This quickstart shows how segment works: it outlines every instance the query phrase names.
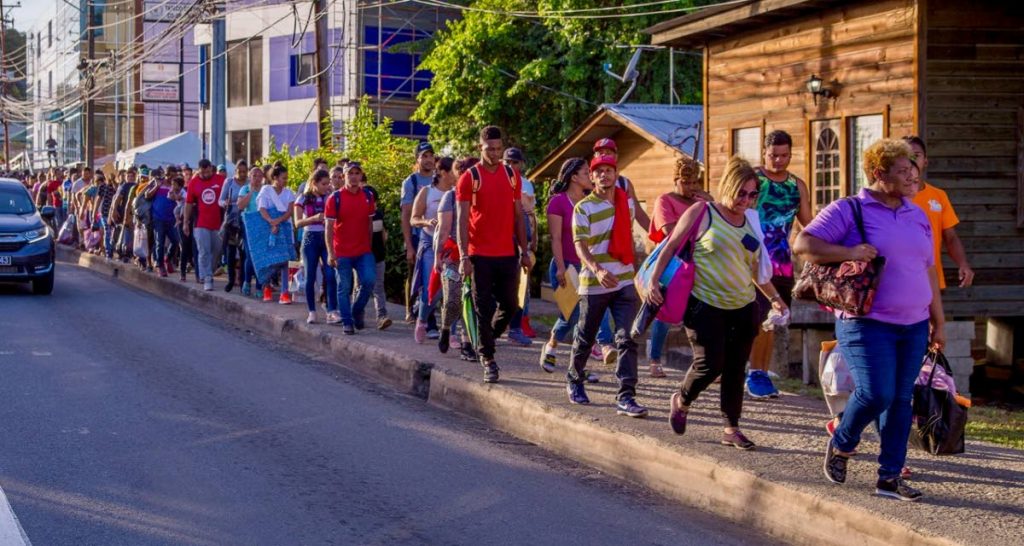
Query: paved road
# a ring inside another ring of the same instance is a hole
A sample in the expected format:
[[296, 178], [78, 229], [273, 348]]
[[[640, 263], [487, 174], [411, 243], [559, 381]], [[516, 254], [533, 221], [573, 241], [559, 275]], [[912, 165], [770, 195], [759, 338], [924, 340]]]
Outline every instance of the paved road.
[[684, 510], [657, 496], [491, 430], [477, 422], [428, 406], [421, 401], [373, 384], [329, 364], [319, 362], [93, 274], [68, 266], [60, 267], [53, 297], [33, 297], [25, 288], [0, 284], [0, 482], [28, 536], [36, 544], [560, 544], [748, 544], [765, 540], [702, 512]]

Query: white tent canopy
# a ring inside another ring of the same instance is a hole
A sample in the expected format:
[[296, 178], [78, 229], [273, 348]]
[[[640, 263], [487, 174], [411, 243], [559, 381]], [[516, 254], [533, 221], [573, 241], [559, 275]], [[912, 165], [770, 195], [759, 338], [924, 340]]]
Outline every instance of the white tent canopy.
[[144, 164], [151, 168], [187, 163], [194, 166], [201, 157], [202, 144], [200, 139], [194, 132], [187, 131], [137, 147], [117, 153], [115, 162], [118, 168], [126, 168], [132, 165], [140, 166]]

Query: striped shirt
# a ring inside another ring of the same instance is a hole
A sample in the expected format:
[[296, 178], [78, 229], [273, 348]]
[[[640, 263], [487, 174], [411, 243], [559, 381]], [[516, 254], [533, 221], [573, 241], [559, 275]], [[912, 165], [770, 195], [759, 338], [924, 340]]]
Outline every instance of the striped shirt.
[[692, 295], [701, 301], [721, 309], [731, 310], [741, 308], [755, 300], [755, 285], [752, 277], [759, 249], [758, 239], [753, 229], [744, 217], [743, 225], [737, 227], [725, 220], [714, 206], [709, 206], [708, 217], [710, 223], [707, 229], [694, 245], [694, 259], [696, 267], [696, 275]]
[[[632, 285], [635, 272], [633, 264], [627, 265], [611, 257], [608, 253], [615, 213], [614, 204], [599, 196], [594, 192], [576, 203], [573, 212], [573, 241], [583, 243], [587, 246], [595, 261], [617, 278], [620, 283], [614, 288], [610, 289], [602, 286], [596, 274], [588, 268], [582, 268], [579, 277], [580, 284], [578, 292], [581, 295], [592, 295], [610, 293]], [[630, 220], [629, 224], [631, 227], [635, 211], [633, 199], [629, 199]]]

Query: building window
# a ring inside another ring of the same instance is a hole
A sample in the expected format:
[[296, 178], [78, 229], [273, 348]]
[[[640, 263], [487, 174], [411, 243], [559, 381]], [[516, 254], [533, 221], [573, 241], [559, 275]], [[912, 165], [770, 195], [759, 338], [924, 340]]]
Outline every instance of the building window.
[[812, 122], [812, 134], [814, 144], [813, 155], [813, 200], [815, 212], [819, 211], [832, 202], [843, 196], [842, 173], [840, 159], [841, 149], [838, 130], [839, 126], [838, 120], [823, 120]]
[[53, 26], [53, 21], [51, 20], [52, 21], [48, 21], [48, 25], [47, 38], [48, 48], [52, 48], [53, 34], [52, 30]]
[[315, 72], [315, 53], [305, 53], [291, 56], [290, 85], [294, 87], [297, 86], [310, 84]]
[[755, 165], [760, 164], [762, 137], [760, 127], [752, 127], [748, 128], [742, 128], [733, 130], [732, 139], [732, 146], [733, 154]]
[[248, 106], [262, 104], [262, 40], [260, 36], [247, 40], [228, 42], [227, 60], [228, 96], [228, 107]]
[[884, 133], [883, 129], [884, 119], [881, 114], [852, 117], [848, 119], [849, 150], [848, 154], [849, 162], [848, 175], [851, 182], [850, 194], [855, 194], [866, 185], [868, 181], [862, 167], [863, 155], [864, 151], [874, 143], [882, 138]]
[[262, 158], [262, 130], [253, 130], [233, 131], [230, 133], [231, 145], [231, 161], [236, 162], [242, 158], [251, 166], [258, 160]]

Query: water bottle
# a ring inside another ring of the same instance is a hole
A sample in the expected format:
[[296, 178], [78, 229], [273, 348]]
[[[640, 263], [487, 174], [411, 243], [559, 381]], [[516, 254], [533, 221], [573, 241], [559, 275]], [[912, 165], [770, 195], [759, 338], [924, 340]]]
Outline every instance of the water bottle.
[[[643, 335], [647, 330], [657, 315], [660, 310], [661, 305], [654, 305], [644, 300], [641, 305], [636, 317], [631, 328], [630, 335], [635, 339]], [[663, 301], [667, 296], [667, 290], [659, 286], [658, 289], [661, 293]]]

